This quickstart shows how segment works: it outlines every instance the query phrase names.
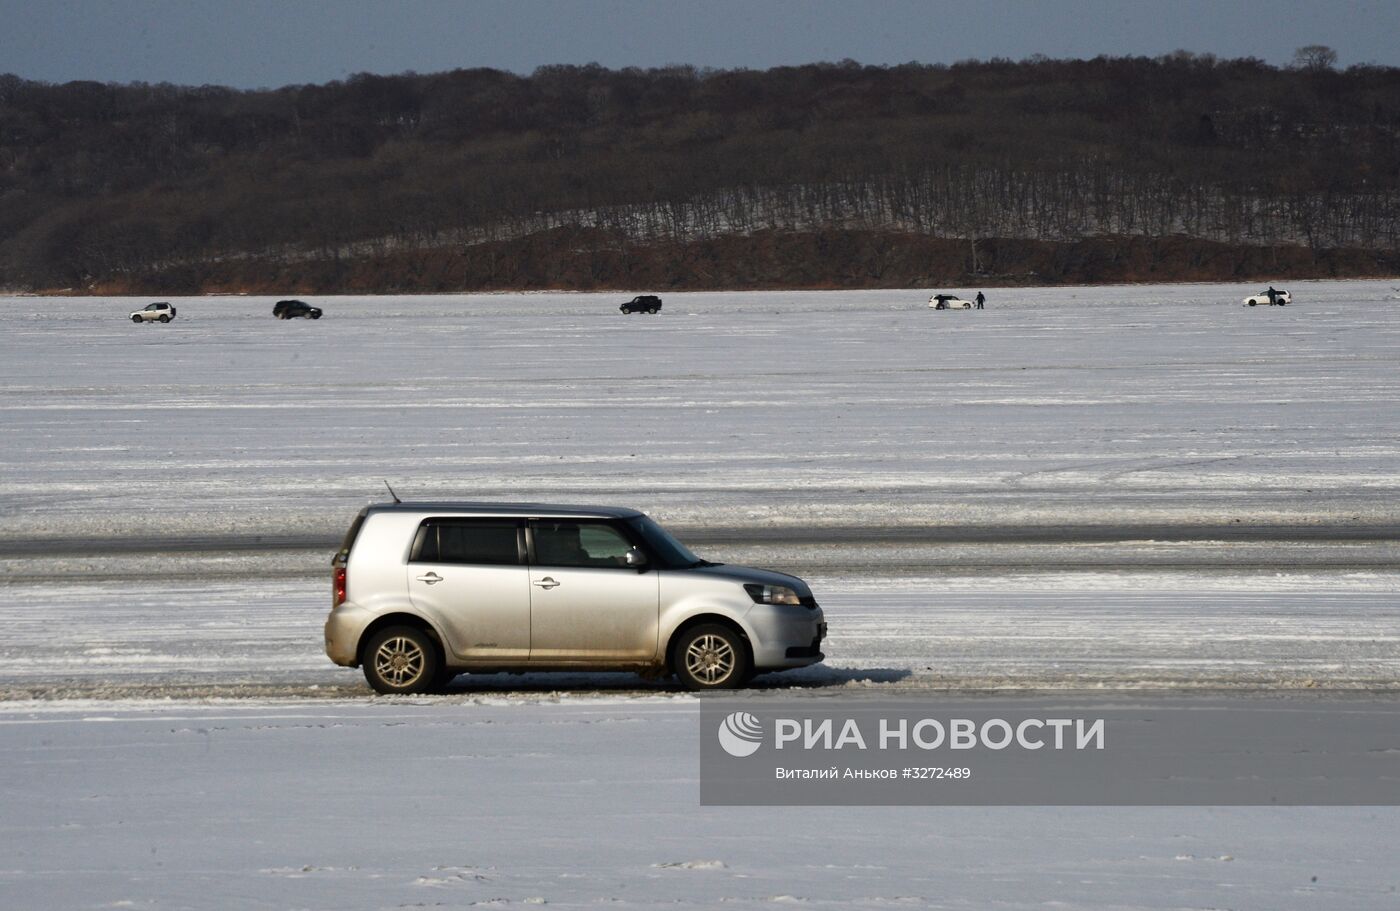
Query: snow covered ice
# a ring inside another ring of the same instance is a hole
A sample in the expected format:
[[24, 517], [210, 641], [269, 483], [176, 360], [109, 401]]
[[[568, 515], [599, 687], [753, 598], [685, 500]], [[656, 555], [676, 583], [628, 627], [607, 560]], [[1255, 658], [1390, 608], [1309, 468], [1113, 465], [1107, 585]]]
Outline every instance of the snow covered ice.
[[274, 321], [271, 298], [174, 298], [180, 314], [170, 325], [136, 326], [124, 319], [132, 300], [25, 298], [0, 300], [5, 535], [338, 534], [388, 477], [403, 496], [625, 501], [681, 526], [972, 524], [1389, 522], [1395, 520], [1400, 317], [1386, 282], [1295, 283], [1293, 305], [1246, 309], [1238, 301], [1253, 285], [993, 289], [985, 312], [930, 312], [925, 291], [672, 293], [658, 316], [624, 317], [615, 310], [621, 294], [549, 294], [310, 299], [327, 311], [321, 321]]
[[554, 907], [770, 907], [789, 900], [813, 908], [1178, 908], [1361, 909], [1394, 907], [1396, 880], [1392, 857], [1400, 820], [1394, 808], [698, 808], [696, 723], [691, 697], [594, 695], [553, 703], [477, 698], [465, 703], [391, 699], [323, 703], [126, 704], [56, 702], [42, 710], [0, 710], [0, 743], [6, 765], [0, 899], [9, 908], [281, 908], [514, 907], [543, 901]]
[[174, 298], [180, 314], [170, 325], [131, 325], [132, 300], [8, 298], [0, 309], [0, 461], [0, 612], [10, 628], [0, 689], [24, 696], [53, 685], [353, 684], [356, 675], [323, 662], [317, 628], [326, 604], [327, 559], [358, 507], [384, 497], [383, 478], [408, 498], [618, 503], [650, 511], [711, 559], [784, 568], [811, 578], [832, 616], [829, 664], [792, 678], [845, 681], [879, 668], [885, 682], [1040, 685], [1165, 683], [1378, 686], [1398, 681], [1395, 599], [1400, 500], [1400, 312], [1385, 282], [1299, 282], [1290, 307], [1243, 308], [1250, 284], [991, 290], [985, 312], [929, 312], [926, 291], [670, 293], [659, 316], [621, 317], [616, 293], [312, 298], [327, 311], [322, 321], [274, 321], [271, 297]]
[[667, 294], [661, 315], [623, 318], [615, 307], [631, 293], [307, 298], [327, 311], [320, 322], [273, 321], [271, 297], [171, 298], [180, 313], [170, 325], [134, 326], [125, 315], [145, 300], [0, 298], [0, 748], [5, 760], [0, 902], [4, 907], [347, 908], [485, 904], [883, 907], [887, 906], [1389, 908], [1398, 882], [1387, 857], [1400, 832], [1395, 809], [747, 810], [696, 807], [695, 699], [624, 674], [462, 678], [447, 697], [373, 700], [357, 673], [328, 664], [318, 629], [329, 601], [328, 557], [355, 512], [391, 482], [403, 497], [618, 503], [648, 510], [711, 559], [787, 568], [811, 580], [832, 625], [826, 664], [760, 680], [756, 695], [980, 688], [1394, 689], [1400, 677], [1396, 528], [1400, 528], [1400, 312], [1390, 282], [1296, 282], [1286, 308], [1242, 308], [1255, 284], [989, 290], [985, 312], [929, 312], [932, 290]]

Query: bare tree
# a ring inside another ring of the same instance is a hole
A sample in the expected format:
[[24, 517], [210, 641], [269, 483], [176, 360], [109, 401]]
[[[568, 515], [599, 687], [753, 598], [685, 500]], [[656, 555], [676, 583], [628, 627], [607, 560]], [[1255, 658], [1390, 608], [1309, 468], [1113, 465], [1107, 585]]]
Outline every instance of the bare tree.
[[1317, 44], [1313, 44], [1297, 48], [1294, 53], [1293, 64], [1295, 68], [1314, 72], [1333, 69], [1338, 58], [1337, 52], [1329, 46]]

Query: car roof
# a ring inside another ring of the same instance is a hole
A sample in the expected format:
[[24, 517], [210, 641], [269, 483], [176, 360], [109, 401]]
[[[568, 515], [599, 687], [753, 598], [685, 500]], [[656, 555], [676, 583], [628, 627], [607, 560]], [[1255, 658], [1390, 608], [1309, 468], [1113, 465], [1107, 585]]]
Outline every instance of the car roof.
[[644, 515], [639, 511], [628, 507], [565, 505], [530, 503], [501, 503], [453, 501], [407, 502], [375, 504], [368, 507], [368, 512], [400, 512], [450, 514], [489, 516], [607, 518], [630, 518]]

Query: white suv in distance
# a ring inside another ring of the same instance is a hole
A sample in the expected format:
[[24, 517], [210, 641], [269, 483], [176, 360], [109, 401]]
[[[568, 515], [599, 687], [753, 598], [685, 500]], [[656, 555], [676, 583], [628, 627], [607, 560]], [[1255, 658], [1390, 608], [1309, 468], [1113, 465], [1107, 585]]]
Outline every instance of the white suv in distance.
[[1248, 297], [1243, 300], [1244, 305], [1251, 307], [1262, 305], [1274, 305], [1283, 306], [1291, 303], [1291, 293], [1285, 290], [1275, 290], [1272, 295], [1267, 291], [1262, 291]]
[[633, 509], [525, 504], [397, 503], [369, 506], [357, 516], [333, 562], [333, 605], [325, 626], [325, 652], [337, 665], [362, 668], [369, 685], [379, 693], [423, 693], [439, 690], [460, 673], [471, 671], [622, 670], [657, 676], [673, 673], [692, 689], [727, 689], [742, 686], [756, 673], [810, 665], [823, 660], [824, 616], [805, 581], [783, 573], [711, 563], [695, 556], [653, 520]]
[[975, 307], [972, 302], [950, 294], [937, 294], [929, 298], [929, 308], [939, 310], [971, 310]]
[[150, 304], [141, 310], [131, 312], [130, 318], [133, 322], [138, 323], [158, 321], [162, 323], [168, 323], [176, 314], [176, 308], [167, 302], [159, 302]]

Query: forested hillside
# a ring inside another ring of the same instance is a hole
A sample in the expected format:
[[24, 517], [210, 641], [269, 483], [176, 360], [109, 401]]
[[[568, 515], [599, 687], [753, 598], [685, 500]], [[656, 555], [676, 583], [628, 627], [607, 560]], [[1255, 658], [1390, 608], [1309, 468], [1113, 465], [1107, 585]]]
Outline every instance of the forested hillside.
[[163, 85], [43, 84], [0, 75], [0, 285], [8, 289], [130, 291], [899, 286], [934, 284], [1249, 278], [1400, 273], [1400, 69], [1298, 66], [1177, 54], [1167, 57], [863, 67], [847, 61], [755, 72], [548, 66], [527, 77], [478, 68], [431, 75], [355, 76], [344, 82], [256, 91]]

